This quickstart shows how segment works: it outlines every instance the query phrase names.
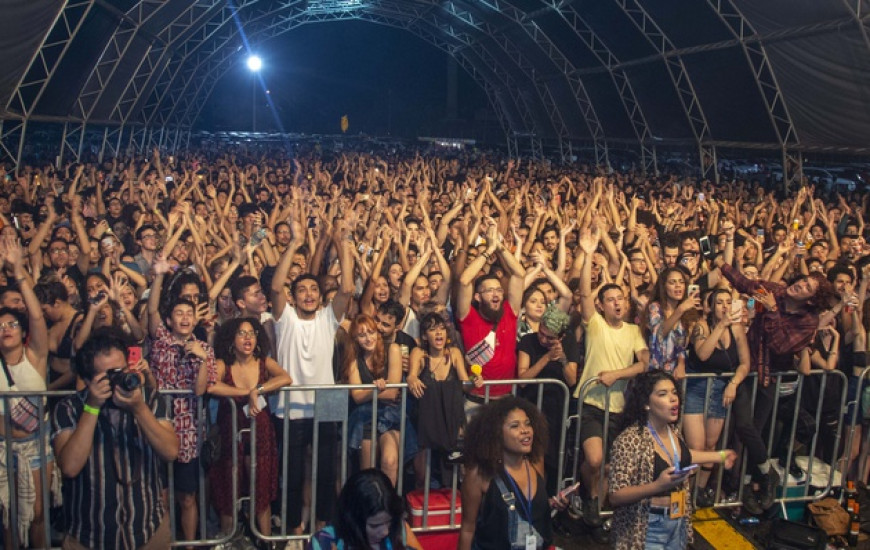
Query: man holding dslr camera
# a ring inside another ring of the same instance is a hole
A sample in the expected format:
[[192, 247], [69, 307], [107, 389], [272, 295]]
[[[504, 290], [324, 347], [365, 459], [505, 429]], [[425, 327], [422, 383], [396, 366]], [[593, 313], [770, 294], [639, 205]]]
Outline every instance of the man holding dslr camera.
[[127, 344], [123, 334], [114, 329], [102, 329], [95, 332], [78, 352], [75, 359], [76, 372], [86, 383], [86, 389], [63, 399], [54, 412], [54, 448], [60, 470], [65, 478], [65, 515], [67, 533], [61, 548], [76, 550], [87, 548], [123, 548], [164, 549], [170, 546], [169, 522], [162, 497], [161, 461], [174, 461], [177, 455], [179, 444], [165, 400], [159, 398], [156, 392], [143, 388], [139, 376], [127, 369]]

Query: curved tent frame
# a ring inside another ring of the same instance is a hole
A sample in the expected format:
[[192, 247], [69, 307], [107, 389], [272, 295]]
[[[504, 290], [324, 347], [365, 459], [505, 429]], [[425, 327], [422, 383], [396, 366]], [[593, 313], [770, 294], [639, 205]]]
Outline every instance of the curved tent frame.
[[787, 184], [800, 177], [802, 151], [867, 152], [870, 125], [870, 0], [705, 0], [318, 0], [11, 0], [3, 23], [7, 54], [0, 64], [0, 159], [19, 165], [29, 122], [63, 123], [61, 154], [79, 158], [86, 132], [102, 132], [101, 154], [160, 146], [175, 150], [188, 142], [190, 131], [218, 80], [261, 43], [306, 24], [356, 20], [402, 29], [447, 52], [483, 88], [504, 131], [511, 154], [517, 154], [520, 140], [530, 140], [532, 155], [540, 156], [546, 143], [567, 157], [575, 144], [591, 144], [598, 164], [609, 164], [608, 148], [618, 145], [637, 148], [644, 169], [654, 171], [657, 145], [693, 146], [697, 149], [704, 177], [716, 178], [717, 146], [778, 150], [782, 154]]

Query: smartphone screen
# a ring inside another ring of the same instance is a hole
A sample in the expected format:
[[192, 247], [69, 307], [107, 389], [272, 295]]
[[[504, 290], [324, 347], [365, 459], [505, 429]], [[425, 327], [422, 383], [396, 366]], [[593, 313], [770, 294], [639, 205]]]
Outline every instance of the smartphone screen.
[[710, 241], [708, 236], [704, 236], [699, 239], [700, 248], [702, 255], [707, 256], [712, 253], [712, 249]]
[[142, 350], [141, 346], [129, 346], [127, 354], [127, 362], [128, 366], [132, 366], [137, 364], [142, 358]]
[[695, 470], [699, 467], [698, 464], [689, 464], [691, 465], [687, 465], [685, 468], [679, 469], [674, 471], [674, 474], [679, 475], [689, 473]]

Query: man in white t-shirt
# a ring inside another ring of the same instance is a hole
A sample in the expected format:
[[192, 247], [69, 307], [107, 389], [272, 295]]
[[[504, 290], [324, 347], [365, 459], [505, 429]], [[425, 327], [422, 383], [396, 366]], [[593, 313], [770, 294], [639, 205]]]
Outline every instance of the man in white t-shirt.
[[[344, 316], [354, 289], [352, 257], [349, 248], [352, 244], [346, 237], [347, 231], [343, 222], [337, 222], [332, 242], [338, 252], [341, 271], [340, 288], [328, 306], [322, 307], [322, 295], [317, 279], [310, 273], [300, 274], [291, 284], [291, 292], [295, 305], [288, 304], [284, 288], [295, 251], [303, 244], [305, 234], [298, 220], [290, 225], [293, 239], [276, 269], [271, 287], [271, 293], [277, 345], [277, 361], [291, 376], [296, 385], [317, 385], [334, 384], [333, 359], [335, 334]], [[301, 534], [305, 528], [301, 527], [306, 447], [312, 443], [314, 424], [314, 391], [280, 392], [274, 411], [276, 417], [289, 420], [289, 433], [288, 446], [283, 450], [288, 460], [288, 477], [286, 481], [287, 525], [294, 529], [294, 534]], [[333, 457], [336, 439], [335, 424], [319, 423], [318, 467], [315, 519], [324, 525], [332, 516], [335, 494]], [[283, 436], [283, 425], [278, 431], [279, 442]]]

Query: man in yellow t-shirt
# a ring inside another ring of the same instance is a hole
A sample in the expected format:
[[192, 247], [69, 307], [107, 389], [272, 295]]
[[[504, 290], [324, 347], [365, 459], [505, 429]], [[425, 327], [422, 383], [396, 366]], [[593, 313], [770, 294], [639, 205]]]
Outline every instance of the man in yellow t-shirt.
[[[580, 422], [580, 440], [583, 447], [584, 461], [579, 469], [586, 492], [583, 508], [584, 521], [593, 526], [600, 525], [598, 497], [601, 480], [600, 467], [605, 458], [605, 443], [611, 444], [621, 423], [620, 417], [624, 404], [623, 392], [629, 379], [647, 370], [649, 361], [649, 350], [638, 326], [622, 320], [628, 308], [622, 288], [615, 284], [605, 284], [596, 295], [592, 294], [591, 277], [592, 257], [599, 243], [601, 229], [594, 221], [592, 227], [581, 230], [579, 244], [585, 254], [580, 280], [582, 320], [586, 328], [586, 353], [584, 370], [574, 395], [583, 400]], [[610, 411], [607, 434], [604, 433], [605, 407]], [[585, 383], [592, 378], [597, 380], [581, 395]]]

